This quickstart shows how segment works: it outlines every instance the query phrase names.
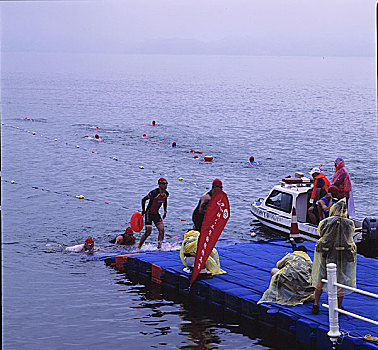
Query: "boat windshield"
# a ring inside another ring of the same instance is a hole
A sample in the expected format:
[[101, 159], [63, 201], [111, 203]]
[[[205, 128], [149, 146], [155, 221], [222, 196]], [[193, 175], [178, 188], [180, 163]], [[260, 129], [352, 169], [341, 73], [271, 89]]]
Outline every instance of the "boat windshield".
[[273, 190], [271, 194], [269, 196], [266, 201], [266, 205], [273, 208], [289, 213], [291, 213], [292, 203], [292, 195], [288, 193], [282, 192], [277, 190]]

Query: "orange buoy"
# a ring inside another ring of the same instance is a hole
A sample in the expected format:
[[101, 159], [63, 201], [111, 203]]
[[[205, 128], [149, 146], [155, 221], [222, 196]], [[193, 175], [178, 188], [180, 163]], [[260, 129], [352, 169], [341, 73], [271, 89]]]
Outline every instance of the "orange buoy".
[[213, 160], [213, 156], [209, 155], [205, 155], [207, 156], [204, 156], [204, 160], [207, 162], [211, 162]]
[[140, 212], [136, 212], [131, 216], [130, 225], [131, 227], [134, 232], [141, 232], [144, 226], [144, 220], [142, 215]]

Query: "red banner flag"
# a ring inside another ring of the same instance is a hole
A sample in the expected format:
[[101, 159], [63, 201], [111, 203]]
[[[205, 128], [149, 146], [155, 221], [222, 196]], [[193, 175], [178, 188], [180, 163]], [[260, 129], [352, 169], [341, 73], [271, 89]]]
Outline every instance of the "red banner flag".
[[200, 236], [198, 241], [196, 257], [190, 283], [193, 283], [204, 266], [228, 220], [230, 215], [230, 210], [228, 198], [225, 192], [219, 189], [212, 197], [208, 205], [203, 222]]

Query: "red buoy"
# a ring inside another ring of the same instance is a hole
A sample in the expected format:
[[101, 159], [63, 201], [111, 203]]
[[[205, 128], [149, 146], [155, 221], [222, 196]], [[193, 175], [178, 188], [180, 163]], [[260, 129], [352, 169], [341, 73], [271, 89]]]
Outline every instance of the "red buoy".
[[209, 155], [205, 155], [207, 156], [204, 156], [204, 160], [208, 162], [211, 162], [213, 160], [213, 156]]
[[131, 216], [130, 225], [131, 227], [134, 232], [141, 232], [144, 226], [144, 220], [142, 215], [140, 212], [136, 212]]

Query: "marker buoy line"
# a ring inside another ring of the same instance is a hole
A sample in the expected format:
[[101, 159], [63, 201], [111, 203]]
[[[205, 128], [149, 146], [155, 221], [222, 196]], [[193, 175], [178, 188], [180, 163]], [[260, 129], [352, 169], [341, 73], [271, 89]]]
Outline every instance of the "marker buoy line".
[[207, 162], [211, 162], [213, 160], [213, 156], [209, 155], [205, 155], [207, 156], [204, 156], [204, 160]]
[[[72, 144], [68, 142], [60, 141], [59, 139], [59, 143], [64, 144], [73, 148], [78, 149], [89, 152], [92, 154], [97, 154], [95, 155], [111, 159], [114, 161], [119, 161], [118, 157], [111, 155], [113, 156], [108, 156], [86, 148], [76, 144]], [[21, 131], [31, 134], [32, 134], [32, 131], [27, 130], [17, 126], [18, 127], [6, 124], [6, 126]], [[58, 138], [55, 138], [44, 135], [39, 135], [52, 144], [52, 140], [57, 141], [58, 141]], [[192, 149], [190, 152], [193, 153], [202, 154], [203, 152]], [[121, 159], [120, 163], [124, 163], [130, 165], [130, 161], [122, 160]], [[209, 155], [206, 157], [206, 161], [211, 161], [212, 156]], [[158, 171], [152, 170], [152, 173], [157, 173], [163, 175], [165, 175], [160, 171]], [[199, 158], [196, 154], [193, 159], [197, 159]], [[140, 170], [145, 168], [143, 166], [139, 166]], [[174, 177], [174, 173], [170, 176]], [[162, 142], [158, 142], [158, 143], [163, 144]], [[6, 123], [2, 123], [3, 126]], [[187, 183], [188, 186], [189, 182], [185, 182]]]
[[[81, 194], [82, 195], [73, 195], [68, 193], [56, 191], [51, 190], [46, 188], [42, 188], [38, 186], [31, 186], [31, 188], [38, 190], [40, 190], [44, 192], [57, 194], [59, 195], [63, 195], [67, 197], [80, 199], [83, 200], [93, 202], [100, 202], [108, 205], [112, 203], [106, 201], [90, 199], [91, 198], [85, 198], [85, 196]], [[2, 179], [3, 182], [19, 185], [21, 185], [17, 183], [13, 180], [9, 181], [9, 180]], [[123, 209], [129, 210], [129, 208], [121, 205], [119, 207]], [[20, 186], [28, 188], [31, 185], [22, 185]]]

